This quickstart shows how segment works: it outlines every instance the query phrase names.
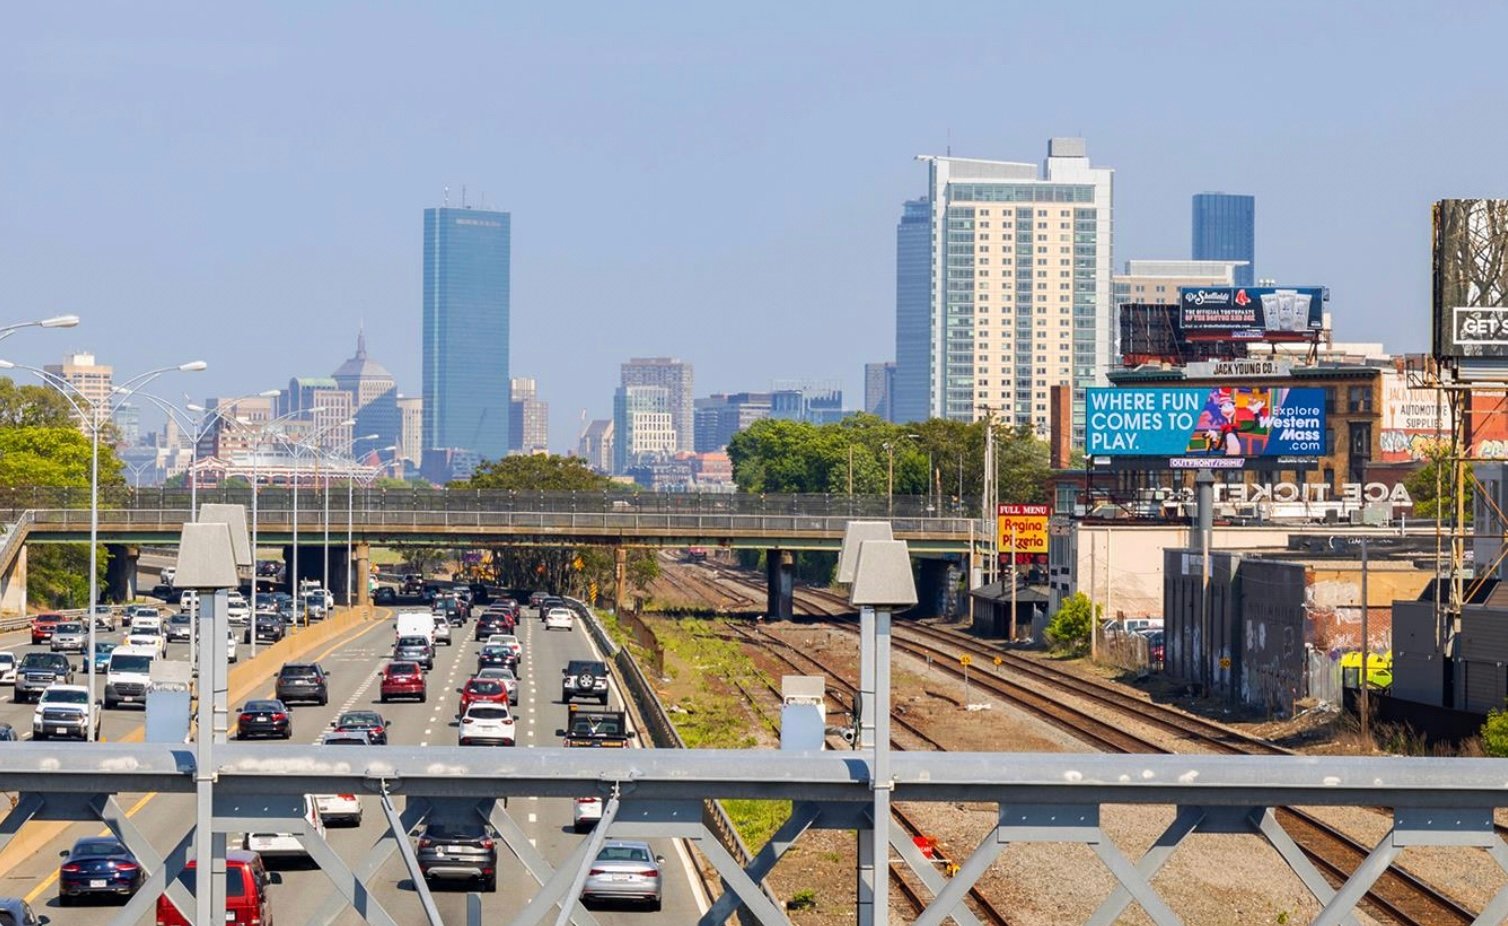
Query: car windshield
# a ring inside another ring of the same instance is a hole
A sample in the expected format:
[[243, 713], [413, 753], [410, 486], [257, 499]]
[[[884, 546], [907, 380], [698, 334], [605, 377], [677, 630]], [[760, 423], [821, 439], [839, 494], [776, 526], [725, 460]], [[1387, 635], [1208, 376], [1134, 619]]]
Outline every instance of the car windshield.
[[125, 850], [119, 843], [111, 840], [80, 841], [72, 851], [71, 855], [76, 858], [91, 858], [106, 857], [118, 854], [125, 854]]
[[508, 648], [501, 645], [485, 645], [482, 649], [482, 654], [488, 656], [500, 656], [505, 655], [509, 652]]
[[498, 694], [502, 692], [502, 687], [498, 682], [491, 680], [481, 679], [477, 679], [470, 682], [468, 686], [469, 691], [474, 694], [481, 694], [485, 695]]
[[296, 677], [303, 678], [316, 676], [315, 669], [311, 666], [284, 666], [281, 671], [281, 676], [285, 678]]
[[[239, 868], [231, 867], [226, 872], [226, 898], [239, 898], [245, 895], [245, 880]], [[194, 889], [196, 880], [196, 868], [185, 868], [179, 878], [191, 893]]]
[[61, 634], [66, 633], [82, 633], [83, 629], [81, 624], [73, 623], [65, 623], [57, 625], [56, 632]]
[[429, 824], [423, 832], [424, 836], [433, 839], [474, 839], [481, 838], [484, 834], [480, 827], [461, 825]]
[[469, 710], [467, 716], [474, 718], [493, 720], [507, 720], [510, 716], [506, 709], [499, 707], [474, 707]]
[[422, 637], [403, 637], [398, 640], [398, 647], [425, 647], [428, 641]]
[[341, 715], [337, 722], [337, 726], [381, 725], [382, 719], [377, 713], [359, 711], [355, 712], [348, 712]]
[[120, 673], [149, 673], [152, 660], [150, 656], [141, 654], [119, 653], [113, 653], [110, 658], [109, 668], [111, 672]]
[[43, 703], [87, 704], [89, 699], [88, 691], [82, 690], [66, 690], [50, 689], [44, 692], [42, 699]]
[[0, 665], [10, 665], [16, 663], [16, 658], [14, 654], [8, 653], [0, 653]]
[[648, 850], [644, 847], [632, 846], [616, 846], [610, 845], [604, 847], [597, 857], [597, 861], [616, 861], [647, 862], [651, 860]]
[[402, 676], [415, 675], [419, 673], [419, 666], [414, 663], [404, 662], [406, 663], [393, 663], [388, 666], [388, 673], [393, 676]]

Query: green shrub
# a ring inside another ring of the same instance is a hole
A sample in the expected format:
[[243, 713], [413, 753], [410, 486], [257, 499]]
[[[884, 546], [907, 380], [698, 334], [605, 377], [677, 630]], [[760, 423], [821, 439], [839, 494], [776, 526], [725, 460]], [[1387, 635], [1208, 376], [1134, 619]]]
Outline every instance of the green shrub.
[[1047, 626], [1046, 636], [1056, 649], [1077, 654], [1086, 651], [1089, 646], [1089, 638], [1094, 620], [1102, 610], [1081, 592], [1077, 592], [1064, 601]]
[[1508, 756], [1508, 711], [1500, 710], [1491, 710], [1481, 730], [1481, 742], [1483, 751], [1487, 756], [1503, 758]]

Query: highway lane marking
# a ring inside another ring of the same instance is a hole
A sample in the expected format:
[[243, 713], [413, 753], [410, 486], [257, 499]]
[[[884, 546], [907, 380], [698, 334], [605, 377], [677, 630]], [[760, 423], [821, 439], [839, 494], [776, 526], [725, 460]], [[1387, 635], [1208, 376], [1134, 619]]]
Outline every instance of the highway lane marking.
[[538, 822], [538, 818], [536, 813], [530, 812], [527, 816], [528, 822], [532, 824]]

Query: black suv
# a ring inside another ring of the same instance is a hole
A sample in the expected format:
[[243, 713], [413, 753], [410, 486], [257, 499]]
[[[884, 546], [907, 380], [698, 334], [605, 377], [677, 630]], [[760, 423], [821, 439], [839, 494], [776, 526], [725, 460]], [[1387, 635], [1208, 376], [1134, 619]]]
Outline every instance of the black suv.
[[496, 891], [497, 862], [496, 835], [489, 825], [474, 823], [458, 824], [429, 823], [421, 833], [418, 841], [416, 855], [421, 873], [427, 883], [443, 880], [479, 881], [481, 890], [488, 892]]
[[31, 652], [23, 657], [17, 669], [14, 696], [15, 702], [37, 701], [48, 686], [54, 684], [74, 684], [74, 670], [66, 655], [59, 653]]
[[288, 705], [295, 701], [312, 701], [324, 706], [328, 701], [328, 673], [317, 663], [287, 663], [281, 667], [275, 685], [275, 697]]
[[571, 660], [562, 671], [562, 702], [569, 703], [573, 698], [594, 699], [605, 706], [608, 700], [607, 667], [603, 661]]

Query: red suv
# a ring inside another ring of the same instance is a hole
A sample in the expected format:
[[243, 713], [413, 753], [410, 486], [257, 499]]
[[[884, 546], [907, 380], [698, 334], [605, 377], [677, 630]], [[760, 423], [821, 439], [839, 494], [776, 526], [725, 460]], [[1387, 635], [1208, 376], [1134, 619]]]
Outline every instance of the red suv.
[[38, 614], [32, 621], [30, 631], [32, 645], [37, 645], [51, 640], [54, 631], [58, 625], [64, 621], [64, 616], [56, 613]]
[[[272, 926], [273, 920], [268, 894], [268, 886], [278, 882], [278, 876], [267, 872], [258, 853], [240, 850], [227, 851], [226, 866], [226, 923], [238, 926]], [[160, 895], [157, 900], [156, 926], [186, 926], [188, 921], [166, 895]], [[184, 883], [192, 890], [196, 874], [195, 861], [190, 860], [181, 877]]]
[[390, 662], [378, 673], [380, 680], [380, 701], [384, 703], [395, 697], [413, 697], [423, 703], [427, 698], [426, 680], [422, 668], [417, 662], [405, 661]]
[[470, 706], [477, 703], [496, 703], [507, 706], [509, 702], [506, 686], [499, 680], [473, 677], [461, 688], [456, 690], [461, 694], [459, 714], [464, 715]]

